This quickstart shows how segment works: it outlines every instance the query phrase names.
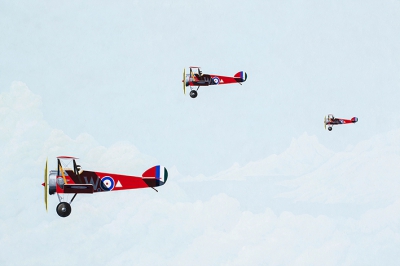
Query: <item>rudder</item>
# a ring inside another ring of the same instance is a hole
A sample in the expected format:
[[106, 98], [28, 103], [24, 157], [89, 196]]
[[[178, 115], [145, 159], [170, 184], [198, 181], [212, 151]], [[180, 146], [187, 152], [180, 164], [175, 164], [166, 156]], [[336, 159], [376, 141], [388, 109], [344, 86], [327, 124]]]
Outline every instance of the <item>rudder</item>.
[[239, 71], [241, 72], [237, 72], [234, 76], [235, 79], [239, 82], [243, 82], [247, 80], [247, 73], [243, 71]]
[[151, 167], [142, 174], [143, 179], [150, 187], [154, 187], [164, 185], [166, 182], [168, 178], [168, 172], [166, 168], [162, 166], [159, 165]]

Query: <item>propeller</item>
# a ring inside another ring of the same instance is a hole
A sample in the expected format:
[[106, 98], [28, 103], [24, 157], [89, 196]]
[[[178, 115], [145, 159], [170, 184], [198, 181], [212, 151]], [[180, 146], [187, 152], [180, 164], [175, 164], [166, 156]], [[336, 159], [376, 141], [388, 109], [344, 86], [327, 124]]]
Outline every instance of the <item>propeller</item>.
[[324, 128], [326, 131], [326, 115], [324, 118]]
[[48, 169], [48, 160], [46, 159], [45, 169], [44, 174], [44, 183], [42, 184], [44, 187], [44, 198], [46, 210], [46, 213], [48, 210], [48, 192], [49, 194], [48, 187], [49, 180]]
[[183, 89], [185, 95], [186, 92], [186, 76], [185, 69], [184, 67], [183, 76], [183, 81], [182, 79], [183, 85]]

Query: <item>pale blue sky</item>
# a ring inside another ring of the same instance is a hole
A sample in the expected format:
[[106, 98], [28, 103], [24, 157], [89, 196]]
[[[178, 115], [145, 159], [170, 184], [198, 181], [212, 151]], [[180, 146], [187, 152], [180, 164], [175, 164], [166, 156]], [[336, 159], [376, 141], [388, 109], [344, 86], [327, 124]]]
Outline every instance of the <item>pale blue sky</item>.
[[[64, 258], [67, 263], [126, 263], [134, 259], [141, 265], [204, 265], [285, 264], [313, 265], [398, 264], [400, 199], [398, 195], [399, 179], [400, 118], [398, 105], [400, 82], [400, 1], [205, 1], [70, 1], [66, 2], [36, 1], [1, 1], [0, 6], [0, 146], [0, 180], [7, 188], [0, 196], [0, 263], [52, 264], [55, 258]], [[171, 171], [168, 183], [158, 192], [143, 190], [80, 197], [74, 202], [71, 216], [61, 220], [54, 211], [58, 199], [51, 196], [49, 214], [44, 213], [41, 184], [44, 161], [48, 156], [52, 168], [56, 154], [80, 156], [82, 167], [137, 175], [154, 164], [163, 164]], [[201, 66], [204, 72], [232, 75], [241, 70], [248, 72], [248, 80], [242, 85], [201, 88], [196, 100], [182, 94], [182, 69], [191, 65]], [[359, 117], [358, 124], [335, 127], [331, 133], [323, 129], [323, 118], [328, 112], [344, 118]], [[75, 250], [76, 240], [83, 248], [66, 259]], [[164, 246], [164, 253], [151, 249], [156, 245]], [[64, 241], [62, 250], [56, 236]], [[69, 238], [78, 232], [82, 238]]]
[[[212, 173], [225, 169], [235, 162], [243, 164], [283, 150], [291, 139], [305, 132], [317, 135], [328, 148], [341, 149], [354, 142], [396, 127], [400, 120], [397, 111], [400, 64], [400, 37], [399, 2], [355, 1], [250, 1], [245, 4], [238, 1], [148, 1], [88, 2], [83, 4], [78, 1], [58, 4], [47, 1], [15, 3], [11, 1], [1, 4], [0, 86], [7, 89], [14, 80], [22, 81], [43, 98], [44, 118], [53, 126], [74, 137], [86, 131], [105, 146], [120, 140], [132, 141], [142, 152], [154, 155], [166, 165], [177, 165], [185, 174]], [[241, 70], [248, 71], [248, 81], [242, 86], [229, 86], [200, 89], [199, 97], [194, 100], [182, 94], [181, 82], [182, 70], [190, 65], [201, 65], [205, 73], [209, 72], [229, 75]], [[327, 113], [345, 117], [359, 116], [358, 126], [336, 128], [331, 135], [322, 130], [322, 118]]]

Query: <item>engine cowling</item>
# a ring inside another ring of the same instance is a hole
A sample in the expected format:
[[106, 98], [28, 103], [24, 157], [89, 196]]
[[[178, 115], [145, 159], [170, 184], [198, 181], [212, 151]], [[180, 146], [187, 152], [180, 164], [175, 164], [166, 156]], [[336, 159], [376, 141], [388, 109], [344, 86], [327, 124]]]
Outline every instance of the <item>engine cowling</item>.
[[49, 185], [48, 183], [49, 190], [49, 194], [52, 195], [56, 192], [56, 187], [57, 171], [55, 170], [51, 170], [49, 174]]

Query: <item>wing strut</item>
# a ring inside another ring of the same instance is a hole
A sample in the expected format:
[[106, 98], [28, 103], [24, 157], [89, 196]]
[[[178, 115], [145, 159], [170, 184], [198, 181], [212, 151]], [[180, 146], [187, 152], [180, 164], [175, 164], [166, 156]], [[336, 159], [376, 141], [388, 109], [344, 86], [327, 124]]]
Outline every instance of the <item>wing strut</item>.
[[64, 182], [64, 184], [67, 184], [67, 181], [65, 177], [63, 168], [62, 168], [60, 160], [58, 158], [59, 171], [61, 171], [61, 174], [63, 178]]

